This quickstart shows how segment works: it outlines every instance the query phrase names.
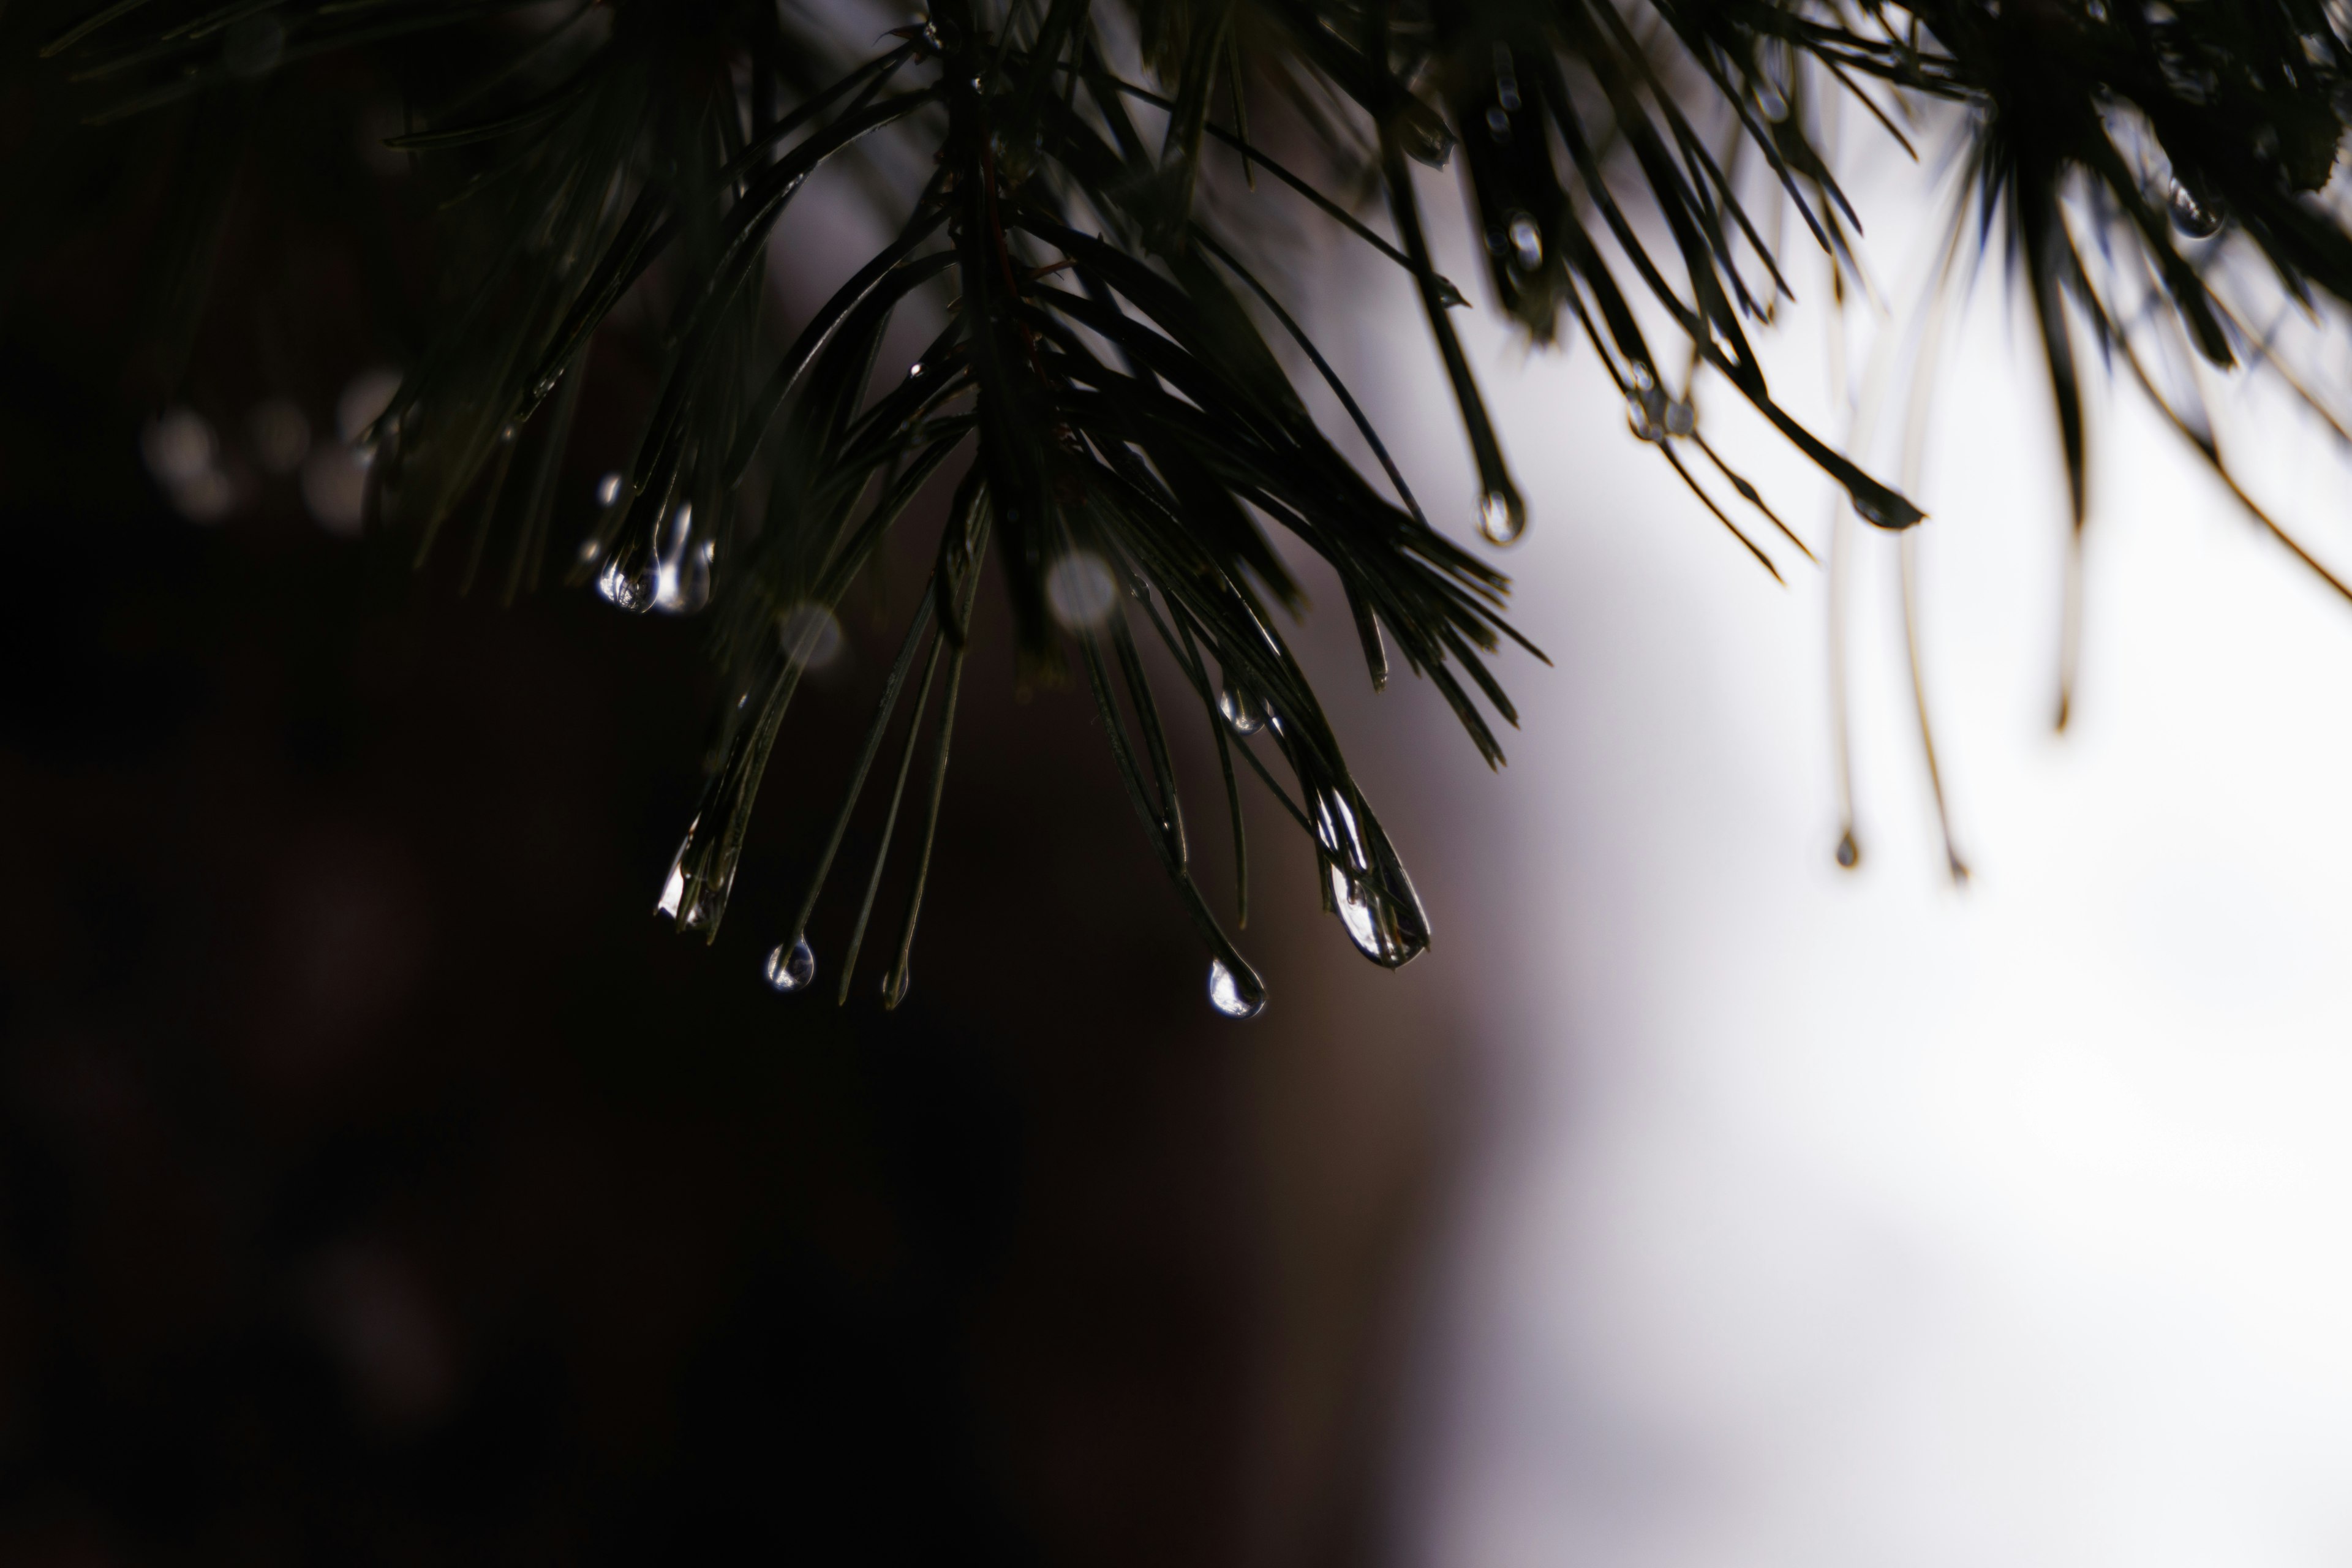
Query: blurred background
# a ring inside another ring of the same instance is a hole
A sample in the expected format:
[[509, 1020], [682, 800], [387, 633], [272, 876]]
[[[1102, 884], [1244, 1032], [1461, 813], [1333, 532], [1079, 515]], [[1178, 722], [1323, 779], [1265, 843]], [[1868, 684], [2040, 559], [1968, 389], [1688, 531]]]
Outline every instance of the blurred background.
[[[1195, 943], [1133, 822], [1080, 693], [1016, 693], [984, 618], [908, 1004], [771, 993], [759, 963], [788, 922], [889, 649], [877, 605], [856, 605], [785, 731], [730, 916], [715, 945], [680, 940], [650, 912], [696, 790], [712, 702], [694, 626], [549, 587], [502, 608], [494, 576], [359, 530], [357, 433], [400, 365], [425, 203], [352, 79], [309, 133], [268, 138], [243, 179], [185, 383], [165, 398], [136, 363], [139, 208], [17, 269], [0, 342], [0, 532], [26, 591], [5, 620], [0, 746], [0, 1563], [61, 1564], [730, 1561], [1277, 1564], [2337, 1563], [2352, 1544], [2352, 1247], [2346, 988], [2352, 622], [2123, 400], [2101, 413], [2083, 685], [2071, 733], [2053, 736], [2064, 503], [2052, 433], [1996, 268], [1956, 329], [1921, 484], [1924, 660], [1966, 888], [1948, 879], [1919, 749], [1886, 539], [1856, 537], [1849, 631], [1861, 866], [1838, 869], [1823, 574], [1772, 584], [1659, 464], [1578, 355], [1530, 359], [1479, 309], [1468, 330], [1536, 517], [1511, 568], [1518, 618], [1555, 661], [1505, 668], [1524, 726], [1492, 776], [1427, 689], [1363, 690], [1345, 625], [1317, 623], [1306, 655], [1433, 912], [1437, 944], [1398, 975], [1364, 965], [1316, 905], [1311, 857], [1260, 812], [1251, 944], [1274, 1003], [1245, 1026], [1207, 1009]], [[1393, 279], [1306, 233], [1320, 335], [1437, 512], [1470, 538], [1473, 485], [1423, 326]], [[1774, 348], [1777, 388], [1833, 434], [1879, 323], [1859, 302], [1832, 340], [1818, 268]], [[624, 328], [600, 342], [557, 515], [576, 531], [648, 384]], [[1865, 147], [1853, 174], [1895, 309], [1936, 216], [1917, 178]], [[1818, 550], [1832, 530], [1827, 492], [1704, 383], [1699, 418]], [[2328, 552], [2345, 487], [2286, 413], [2245, 405], [2278, 500]], [[774, 288], [801, 315], [861, 256], [855, 234], [779, 265]], [[1216, 799], [1205, 736], [1181, 731], [1194, 800]]]

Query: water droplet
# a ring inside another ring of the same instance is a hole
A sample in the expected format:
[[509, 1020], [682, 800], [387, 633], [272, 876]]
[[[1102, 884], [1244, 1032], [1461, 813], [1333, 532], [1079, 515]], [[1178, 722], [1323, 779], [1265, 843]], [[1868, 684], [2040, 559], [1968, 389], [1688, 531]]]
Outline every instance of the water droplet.
[[630, 570], [617, 554], [605, 563], [595, 582], [596, 592], [608, 602], [627, 613], [642, 613], [651, 605], [654, 589], [649, 574]]
[[1361, 952], [1377, 962], [1382, 961], [1385, 950], [1379, 918], [1360, 885], [1336, 864], [1328, 868], [1332, 895], [1338, 911], [1351, 941]]
[[224, 41], [223, 62], [231, 74], [249, 80], [262, 76], [277, 66], [283, 55], [286, 30], [277, 17], [264, 15], [248, 17], [227, 28]]
[[1469, 302], [1457, 286], [1444, 276], [1431, 274], [1431, 285], [1442, 307], [1448, 309], [1466, 308]]
[[883, 978], [880, 989], [885, 1010], [894, 1010], [902, 1003], [911, 988], [910, 973], [905, 965], [901, 964], [893, 967]]
[[780, 943], [766, 956], [763, 972], [768, 984], [779, 993], [791, 993], [806, 987], [815, 978], [816, 962], [812, 947], [804, 937], [800, 937], [789, 946]]
[[1663, 386], [1643, 372], [1633, 378], [1636, 389], [1628, 398], [1628, 426], [1640, 439], [1653, 442], [1663, 441], [1671, 431], [1672, 402]]
[[1695, 409], [1687, 400], [1677, 400], [1667, 403], [1663, 422], [1666, 435], [1676, 437], [1688, 437], [1694, 432], [1696, 424]]
[[1647, 363], [1635, 360], [1629, 365], [1629, 379], [1637, 392], [1646, 392], [1656, 386], [1656, 377]]
[[1513, 544], [1523, 534], [1526, 523], [1526, 509], [1523, 501], [1516, 493], [1505, 490], [1488, 491], [1482, 499], [1480, 505], [1480, 529], [1486, 538], [1496, 545]]
[[1533, 271], [1542, 264], [1543, 247], [1539, 230], [1531, 216], [1522, 214], [1514, 217], [1509, 225], [1508, 236], [1517, 267], [1523, 271]]
[[1265, 998], [1263, 990], [1254, 985], [1245, 990], [1242, 982], [1220, 959], [1213, 958], [1207, 975], [1207, 992], [1212, 1006], [1223, 1016], [1239, 1020], [1255, 1017], [1265, 1009]]
[[1880, 496], [1872, 496], [1857, 493], [1851, 494], [1852, 504], [1856, 514], [1874, 526], [1891, 531], [1898, 531], [1913, 526], [1925, 515], [1891, 491]]
[[813, 601], [804, 601], [791, 607], [779, 617], [779, 636], [783, 651], [804, 669], [820, 670], [832, 665], [841, 654], [845, 640], [838, 620], [827, 607]]
[[2208, 238], [2219, 232], [2224, 223], [2224, 214], [2220, 201], [2201, 199], [2177, 178], [2171, 184], [2168, 205], [2170, 219], [2174, 227], [2185, 237], [2197, 239]]
[[1767, 121], [1777, 122], [1785, 119], [1790, 111], [1790, 107], [1782, 92], [1769, 78], [1759, 77], [1754, 84], [1756, 100], [1759, 110]]
[[1511, 133], [1509, 112], [1499, 104], [1489, 108], [1486, 112], [1485, 121], [1493, 141], [1499, 144], [1507, 143]]
[[1109, 564], [1099, 555], [1088, 551], [1076, 551], [1060, 557], [1045, 571], [1044, 594], [1053, 616], [1064, 626], [1076, 630], [1094, 626], [1107, 619], [1117, 605], [1119, 588]]
[[1217, 703], [1219, 713], [1238, 735], [1250, 736], [1265, 727], [1268, 717], [1265, 702], [1250, 688], [1228, 676], [1221, 687]]
[[519, 427], [514, 422], [509, 422], [501, 428], [499, 437], [499, 444], [511, 444], [518, 438]]
[[266, 472], [281, 476], [297, 470], [310, 448], [310, 424], [299, 406], [283, 397], [271, 397], [256, 405], [247, 417], [247, 431], [257, 461]]
[[1835, 853], [1836, 862], [1842, 868], [1852, 869], [1858, 866], [1861, 857], [1858, 844], [1853, 832], [1849, 829], [1840, 837]]
[[611, 472], [604, 476], [598, 482], [593, 492], [595, 503], [600, 509], [610, 509], [620, 500], [625, 483], [625, 476], [618, 472]]
[[1454, 144], [1454, 137], [1435, 111], [1416, 99], [1407, 97], [1396, 119], [1396, 131], [1400, 147], [1412, 159], [1433, 168], [1444, 168]]
[[708, 605], [711, 591], [711, 568], [715, 554], [715, 541], [696, 542], [692, 537], [693, 510], [690, 503], [680, 506], [673, 515], [667, 548], [657, 557], [653, 574], [652, 608], [663, 614], [679, 616], [695, 614]]
[[925, 365], [923, 362], [918, 360], [910, 365], [907, 373], [908, 378], [910, 380], [920, 377], [925, 372]]

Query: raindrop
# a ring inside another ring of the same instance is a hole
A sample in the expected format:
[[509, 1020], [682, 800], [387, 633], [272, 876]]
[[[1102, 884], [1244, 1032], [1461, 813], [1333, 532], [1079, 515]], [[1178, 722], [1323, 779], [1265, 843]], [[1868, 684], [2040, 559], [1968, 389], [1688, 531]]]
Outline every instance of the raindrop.
[[1241, 981], [1220, 959], [1213, 958], [1207, 975], [1207, 992], [1212, 1006], [1223, 1016], [1239, 1020], [1255, 1017], [1265, 1009], [1265, 998], [1261, 990], [1244, 991]]
[[1268, 717], [1265, 702], [1245, 685], [1227, 676], [1221, 688], [1217, 703], [1219, 712], [1238, 735], [1250, 736], [1265, 727]]
[[779, 993], [791, 993], [806, 987], [815, 978], [816, 962], [812, 947], [804, 937], [800, 937], [789, 946], [780, 943], [766, 956], [763, 972], [768, 984]]
[[1858, 866], [1861, 857], [1858, 844], [1853, 832], [1849, 829], [1843, 834], [1836, 847], [1835, 856], [1837, 864], [1843, 868], [1853, 869]]
[[1517, 267], [1524, 271], [1532, 271], [1541, 265], [1543, 254], [1542, 243], [1538, 226], [1530, 216], [1523, 214], [1514, 217], [1509, 226], [1508, 234]]
[[2177, 178], [2171, 185], [2168, 200], [2168, 212], [2173, 226], [2185, 237], [2197, 239], [2210, 238], [2221, 228], [2224, 219], [2220, 202], [2202, 200]]
[[247, 430], [257, 460], [266, 472], [275, 475], [289, 474], [299, 468], [310, 447], [310, 431], [308, 419], [298, 405], [284, 397], [272, 397], [257, 405], [247, 416]]
[[249, 17], [227, 28], [223, 47], [223, 62], [231, 74], [249, 80], [266, 74], [278, 64], [285, 45], [285, 29], [275, 16], [265, 15]]
[[1511, 544], [1522, 536], [1526, 523], [1525, 504], [1516, 493], [1505, 490], [1493, 490], [1486, 493], [1480, 503], [1480, 529], [1488, 541], [1498, 545]]
[[1351, 941], [1364, 954], [1377, 962], [1386, 962], [1387, 945], [1383, 941], [1378, 914], [1360, 885], [1335, 863], [1328, 869], [1335, 905]]
[[629, 570], [619, 556], [606, 562], [596, 579], [595, 591], [609, 603], [628, 613], [642, 613], [651, 606], [653, 587], [649, 574]]
[[145, 463], [157, 480], [169, 489], [186, 484], [211, 470], [217, 456], [217, 441], [211, 426], [201, 415], [186, 407], [174, 407], [162, 415], [142, 430], [141, 445]]
[[621, 498], [625, 481], [624, 476], [617, 472], [611, 472], [603, 477], [597, 483], [593, 493], [595, 503], [599, 508], [608, 510], [616, 504]]
[[1046, 570], [1043, 590], [1052, 615], [1067, 628], [1081, 629], [1098, 625], [1108, 616], [1118, 603], [1118, 583], [1108, 562], [1092, 552], [1077, 551], [1063, 555]]
[[673, 517], [667, 547], [659, 554], [654, 569], [652, 608], [667, 615], [691, 615], [700, 610], [709, 602], [711, 565], [715, 555], [715, 541], [696, 542], [692, 537], [693, 509], [690, 503], [679, 506]]
[[1671, 402], [1664, 390], [1641, 366], [1636, 366], [1635, 384], [1637, 389], [1627, 400], [1628, 425], [1641, 440], [1654, 442], [1662, 441], [1670, 433]]
[[1856, 513], [1873, 526], [1892, 531], [1899, 531], [1912, 526], [1920, 521], [1923, 514], [1889, 492], [1885, 499], [1868, 497], [1858, 493], [1851, 494], [1852, 504]]
[[1444, 168], [1454, 145], [1454, 137], [1435, 111], [1416, 99], [1407, 98], [1395, 123], [1399, 143], [1409, 157], [1432, 168]]
[[805, 670], [821, 670], [832, 665], [841, 654], [845, 640], [838, 620], [827, 607], [813, 601], [804, 601], [788, 609], [779, 617], [780, 639], [783, 651]]

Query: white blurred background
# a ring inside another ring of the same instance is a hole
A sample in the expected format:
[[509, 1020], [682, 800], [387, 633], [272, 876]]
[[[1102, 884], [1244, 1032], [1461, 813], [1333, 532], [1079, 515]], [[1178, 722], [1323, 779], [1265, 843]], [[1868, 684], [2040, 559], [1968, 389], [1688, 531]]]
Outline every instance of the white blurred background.
[[[1859, 529], [1850, 639], [1861, 868], [1840, 872], [1826, 668], [1826, 574], [1780, 547], [1790, 586], [1776, 586], [1632, 435], [1588, 348], [1528, 359], [1486, 301], [1463, 319], [1535, 520], [1513, 552], [1517, 616], [1557, 664], [1504, 663], [1524, 724], [1496, 780], [1423, 694], [1399, 840], [1444, 870], [1431, 899], [1447, 965], [1473, 976], [1471, 1153], [1429, 1289], [1394, 1475], [1391, 1557], [1430, 1566], [2323, 1564], [2352, 1555], [2352, 611], [2250, 522], [2137, 400], [2120, 390], [2097, 407], [2084, 672], [2071, 732], [2053, 735], [2064, 500], [2044, 381], [1996, 265], [1954, 324], [1918, 498], [1926, 664], [1966, 889], [1947, 879], [1906, 675], [1891, 539]], [[1323, 332], [1434, 514], [1471, 539], [1474, 485], [1423, 323], [1376, 260]], [[1871, 263], [1900, 310], [1940, 224], [1913, 172], [1881, 160], [1855, 171]], [[1832, 500], [1712, 379], [1699, 386], [1700, 428], [1740, 458], [1817, 551], [1827, 542]], [[1824, 273], [1816, 255], [1792, 275], [1804, 299], [1768, 349], [1778, 393], [1832, 441], [1846, 428], [1828, 393]], [[2324, 552], [2345, 530], [2346, 465], [2274, 409], [2251, 433], [2296, 437], [2309, 458], [2270, 469], [2269, 499]], [[1435, 219], [1461, 198], [1442, 176], [1424, 191]], [[1853, 363], [1863, 363], [1872, 318], [1854, 308]], [[1468, 289], [1470, 256], [1440, 261]]]

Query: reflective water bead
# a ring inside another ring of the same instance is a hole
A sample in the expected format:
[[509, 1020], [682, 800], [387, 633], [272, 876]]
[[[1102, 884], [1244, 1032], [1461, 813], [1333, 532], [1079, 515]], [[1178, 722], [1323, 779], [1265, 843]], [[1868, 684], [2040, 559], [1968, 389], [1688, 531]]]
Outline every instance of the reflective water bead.
[[1850, 829], [1842, 835], [1836, 848], [1835, 855], [1836, 862], [1842, 868], [1852, 869], [1858, 866], [1860, 859], [1860, 850], [1854, 836]]
[[1521, 270], [1531, 271], [1540, 266], [1543, 255], [1542, 240], [1537, 226], [1530, 216], [1523, 214], [1515, 216], [1509, 226], [1508, 235], [1517, 266]]
[[1376, 911], [1359, 883], [1335, 864], [1328, 869], [1334, 904], [1352, 942], [1367, 956], [1377, 962], [1386, 962], [1387, 952]]
[[1207, 992], [1212, 1006], [1223, 1016], [1238, 1020], [1253, 1018], [1264, 1010], [1265, 999], [1262, 993], [1245, 993], [1239, 980], [1220, 959], [1213, 958], [1207, 975]]
[[803, 935], [789, 945], [778, 943], [766, 957], [763, 971], [767, 983], [779, 993], [791, 993], [806, 987], [814, 979], [817, 963], [811, 946]]
[[1496, 545], [1507, 545], [1514, 542], [1523, 534], [1526, 522], [1525, 504], [1514, 492], [1488, 491], [1480, 501], [1480, 528], [1486, 538]]
[[1118, 585], [1108, 563], [1099, 555], [1088, 551], [1074, 551], [1059, 558], [1047, 568], [1043, 585], [1048, 606], [1056, 620], [1070, 629], [1084, 629], [1099, 624], [1108, 618], [1118, 602]]
[[648, 574], [629, 570], [618, 556], [607, 561], [598, 574], [595, 584], [596, 592], [609, 603], [628, 613], [642, 613], [650, 605], [653, 591]]
[[2208, 238], [2218, 233], [2224, 222], [2219, 203], [2206, 203], [2177, 179], [2171, 184], [2168, 204], [2171, 224], [2181, 234], [2191, 238]]
[[1244, 736], [1251, 735], [1265, 727], [1267, 718], [1265, 704], [1247, 686], [1228, 677], [1221, 687], [1217, 703], [1219, 712], [1235, 732]]
[[625, 479], [620, 472], [609, 472], [598, 481], [593, 493], [595, 504], [601, 509], [610, 509], [621, 500]]
[[1666, 434], [1675, 437], [1688, 437], [1694, 432], [1696, 421], [1694, 406], [1686, 400], [1671, 401], [1666, 405], [1663, 423]]

